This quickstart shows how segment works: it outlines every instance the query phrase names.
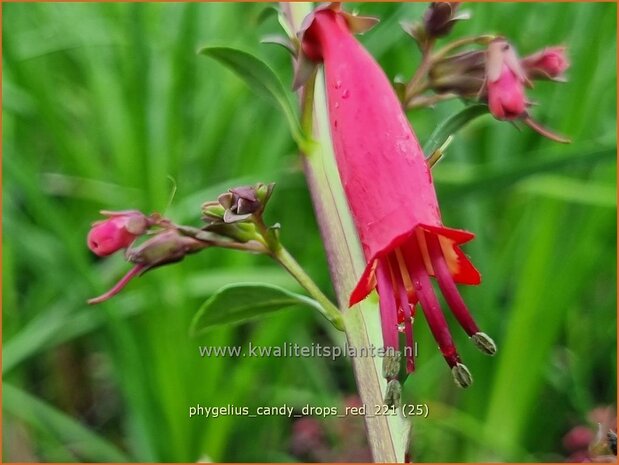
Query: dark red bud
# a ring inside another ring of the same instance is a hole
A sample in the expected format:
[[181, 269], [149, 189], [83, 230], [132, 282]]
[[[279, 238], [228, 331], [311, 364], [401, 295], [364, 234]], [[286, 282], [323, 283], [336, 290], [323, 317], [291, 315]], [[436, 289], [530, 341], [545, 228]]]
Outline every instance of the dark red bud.
[[468, 19], [468, 14], [464, 13], [458, 15], [457, 11], [460, 6], [459, 2], [432, 2], [424, 16], [424, 23], [426, 36], [435, 38], [448, 35], [458, 20]]

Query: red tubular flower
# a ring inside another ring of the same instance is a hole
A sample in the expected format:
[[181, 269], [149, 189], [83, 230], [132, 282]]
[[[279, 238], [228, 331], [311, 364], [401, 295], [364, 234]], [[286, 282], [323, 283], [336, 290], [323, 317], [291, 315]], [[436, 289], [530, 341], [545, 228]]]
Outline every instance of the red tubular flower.
[[542, 50], [523, 58], [522, 65], [527, 75], [531, 79], [548, 79], [558, 81], [565, 81], [564, 73], [569, 68], [570, 64], [566, 55], [566, 47], [562, 46], [546, 47]]
[[92, 227], [88, 234], [87, 243], [90, 250], [98, 256], [107, 256], [127, 247], [139, 236], [145, 233], [148, 226], [148, 221], [144, 214], [136, 210], [118, 212], [102, 211], [101, 213], [109, 218], [107, 219], [93, 223]]
[[486, 68], [488, 105], [491, 113], [499, 120], [511, 120], [523, 117], [526, 113], [527, 102], [525, 97], [524, 86], [528, 81], [515, 53], [512, 46], [502, 39], [497, 39], [488, 46]]
[[[471, 383], [470, 373], [461, 362], [429, 278], [434, 275], [450, 308], [467, 333], [481, 349], [488, 353], [494, 353], [494, 344], [485, 334], [480, 333], [457, 289], [455, 284], [478, 284], [481, 276], [460, 249], [458, 245], [473, 239], [472, 233], [443, 226], [431, 174], [423, 153], [388, 79], [373, 58], [352, 36], [346, 17], [332, 7], [315, 11], [306, 21], [302, 39], [303, 51], [308, 58], [324, 63], [331, 133], [339, 172], [368, 264], [350, 298], [350, 306], [362, 301], [375, 287], [379, 294], [384, 347], [399, 351], [399, 332], [405, 332], [407, 346], [413, 347], [412, 325], [415, 313], [415, 305], [419, 302], [433, 334], [459, 385], [464, 387]], [[412, 349], [407, 355], [407, 372], [414, 371]], [[389, 381], [397, 378], [396, 369], [386, 369], [385, 374]]]

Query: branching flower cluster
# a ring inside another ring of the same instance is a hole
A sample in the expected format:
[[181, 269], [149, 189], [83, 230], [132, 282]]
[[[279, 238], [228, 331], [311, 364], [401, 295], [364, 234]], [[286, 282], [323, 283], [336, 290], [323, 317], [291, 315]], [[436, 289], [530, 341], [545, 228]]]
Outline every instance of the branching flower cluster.
[[[443, 225], [431, 171], [436, 156], [424, 153], [404, 111], [429, 106], [454, 98], [485, 103], [490, 113], [499, 120], [521, 121], [552, 140], [568, 142], [531, 118], [526, 90], [537, 79], [563, 81], [569, 65], [563, 46], [547, 47], [520, 60], [512, 43], [500, 36], [482, 35], [455, 40], [436, 50], [437, 39], [447, 37], [457, 23], [469, 17], [456, 2], [432, 2], [421, 22], [403, 27], [417, 42], [422, 54], [421, 64], [409, 82], [392, 84], [376, 61], [353, 36], [372, 27], [378, 20], [348, 14], [337, 4], [324, 4], [314, 10], [295, 33], [277, 42], [293, 53], [295, 70], [294, 89], [302, 88], [304, 113], [300, 125], [309, 139], [312, 129], [312, 92], [318, 69], [323, 69], [331, 143], [340, 178], [367, 264], [348, 300], [352, 307], [376, 290], [379, 296], [383, 343], [389, 355], [383, 358], [383, 375], [387, 382], [385, 403], [393, 407], [399, 405], [403, 379], [415, 369], [413, 354], [401, 358], [401, 347], [414, 348], [413, 325], [420, 308], [457, 385], [464, 388], [472, 384], [472, 376], [458, 353], [431, 281], [435, 279], [449, 309], [477, 348], [484, 354], [495, 355], [497, 348], [492, 339], [477, 326], [456, 285], [478, 285], [482, 277], [461, 249], [475, 234]], [[132, 278], [210, 247], [221, 247], [268, 255], [285, 268], [318, 303], [317, 308], [337, 329], [345, 329], [341, 313], [327, 298], [280, 243], [279, 225], [267, 226], [262, 216], [273, 191], [273, 183], [233, 188], [201, 206], [202, 227], [181, 226], [158, 214], [146, 215], [138, 211], [101, 212], [108, 218], [93, 225], [88, 237], [88, 246], [96, 255], [105, 256], [124, 250], [125, 258], [134, 266], [111, 290], [89, 302], [103, 302], [118, 293]]]
[[528, 110], [531, 104], [526, 95], [526, 88], [532, 88], [534, 80], [566, 81], [565, 74], [570, 65], [566, 55], [566, 48], [562, 46], [550, 46], [520, 59], [513, 44], [503, 37], [492, 35], [483, 35], [468, 37], [451, 42], [435, 51], [437, 39], [448, 36], [455, 24], [470, 17], [468, 13], [461, 11], [461, 2], [433, 2], [427, 11], [422, 22], [411, 24], [402, 23], [403, 28], [416, 40], [422, 54], [421, 65], [408, 83], [398, 83], [396, 87], [405, 108], [409, 109], [431, 105], [455, 98], [478, 101], [487, 103], [491, 114], [499, 120], [512, 121], [522, 121], [542, 135], [558, 142], [569, 142], [568, 139], [545, 128], [532, 118]]

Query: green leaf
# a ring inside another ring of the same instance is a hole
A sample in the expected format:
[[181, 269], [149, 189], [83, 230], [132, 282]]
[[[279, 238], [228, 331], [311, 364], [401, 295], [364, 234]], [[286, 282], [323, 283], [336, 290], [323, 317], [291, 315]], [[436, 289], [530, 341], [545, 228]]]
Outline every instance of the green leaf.
[[259, 283], [244, 283], [225, 286], [207, 300], [198, 311], [193, 320], [190, 329], [190, 334], [194, 336], [201, 334], [217, 326], [224, 325], [233, 325], [243, 323], [247, 321], [285, 308], [303, 306], [317, 310], [323, 313], [323, 309], [318, 302], [308, 297], [291, 292], [276, 286]]
[[441, 123], [434, 131], [424, 146], [423, 150], [426, 155], [430, 155], [436, 150], [444, 144], [448, 137], [454, 134], [470, 122], [478, 117], [488, 113], [487, 105], [479, 104], [469, 106], [457, 113], [451, 116]]
[[556, 155], [539, 158], [532, 153], [523, 161], [498, 168], [491, 166], [482, 166], [465, 172], [459, 167], [455, 167], [454, 171], [460, 170], [459, 174], [452, 173], [453, 177], [449, 179], [444, 175], [449, 173], [443, 172], [437, 177], [437, 181], [452, 185], [442, 188], [442, 198], [446, 199], [459, 198], [464, 195], [477, 192], [487, 193], [491, 191], [504, 189], [517, 182], [532, 176], [537, 176], [546, 172], [555, 172], [566, 167], [579, 165], [590, 166], [597, 163], [613, 161], [617, 155], [615, 147], [588, 148], [575, 146], [569, 152], [565, 150]]
[[115, 446], [97, 435], [75, 420], [47, 403], [12, 385], [4, 382], [3, 387], [3, 409], [8, 413], [20, 419], [31, 426], [56, 437], [59, 443], [76, 453], [80, 459], [90, 462], [129, 462], [130, 458]]
[[199, 54], [213, 58], [226, 66], [242, 78], [253, 91], [269, 100], [282, 110], [288, 122], [293, 137], [299, 146], [304, 146], [306, 139], [301, 128], [295, 109], [290, 100], [288, 93], [281, 81], [275, 73], [264, 61], [249, 53], [238, 49], [228, 47], [208, 46], [199, 50]]
[[613, 208], [617, 208], [616, 186], [609, 183], [604, 184], [593, 182], [590, 180], [581, 180], [562, 175], [538, 175], [525, 180], [517, 187], [521, 192], [525, 192], [531, 194], [587, 206]]

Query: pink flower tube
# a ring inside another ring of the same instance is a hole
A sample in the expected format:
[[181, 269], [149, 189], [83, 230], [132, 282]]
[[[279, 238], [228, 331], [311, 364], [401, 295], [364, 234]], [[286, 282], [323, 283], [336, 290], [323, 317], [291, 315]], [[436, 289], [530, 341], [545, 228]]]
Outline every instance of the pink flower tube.
[[[459, 385], [465, 387], [471, 383], [470, 373], [461, 362], [430, 280], [431, 276], [435, 277], [448, 304], [459, 322], [480, 348], [488, 353], [494, 353], [494, 343], [478, 329], [457, 289], [456, 284], [480, 284], [480, 275], [458, 246], [472, 239], [472, 233], [443, 226], [430, 170], [414, 133], [387, 77], [373, 58], [356, 40], [350, 31], [346, 16], [334, 9], [319, 9], [307, 18], [302, 40], [303, 50], [307, 58], [324, 64], [331, 134], [340, 176], [368, 264], [350, 298], [350, 306], [359, 303], [376, 287], [379, 294], [384, 347], [399, 350], [399, 332], [405, 332], [407, 346], [413, 347], [412, 326], [416, 304], [420, 303], [431, 330]], [[407, 351], [407, 372], [414, 371], [413, 351]], [[387, 378], [394, 379], [398, 376], [392, 373]]]
[[511, 120], [525, 117], [527, 104], [524, 87], [527, 82], [526, 76], [511, 45], [502, 39], [497, 39], [489, 45], [487, 53], [487, 85], [488, 103], [490, 111], [498, 120]]

